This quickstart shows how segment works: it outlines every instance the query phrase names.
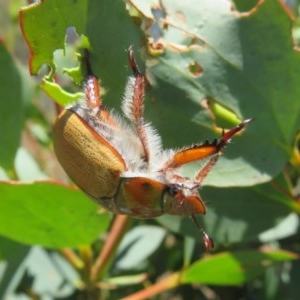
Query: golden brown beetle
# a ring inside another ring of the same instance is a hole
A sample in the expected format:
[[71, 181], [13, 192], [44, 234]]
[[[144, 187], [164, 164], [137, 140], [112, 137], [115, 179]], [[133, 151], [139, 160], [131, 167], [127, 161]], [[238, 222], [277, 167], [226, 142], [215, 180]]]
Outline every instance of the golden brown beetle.
[[[86, 97], [79, 102], [66, 108], [56, 120], [53, 131], [54, 143], [54, 150], [61, 165], [77, 186], [95, 201], [116, 214], [124, 214], [139, 218], [151, 218], [166, 214], [185, 216], [191, 216], [203, 235], [207, 249], [213, 248], [213, 242], [196, 223], [195, 214], [205, 214], [206, 210], [198, 191], [203, 181], [220, 156], [222, 151], [233, 136], [244, 128], [252, 119], [245, 120], [227, 132], [219, 139], [179, 150], [163, 150], [160, 137], [152, 126], [144, 120], [143, 115], [144, 79], [135, 62], [131, 48], [129, 50], [129, 63], [133, 72], [133, 76], [129, 77], [122, 103], [122, 108], [126, 121], [105, 109], [100, 98], [97, 78], [92, 73], [87, 56], [85, 60], [88, 74], [85, 87]], [[193, 179], [184, 177], [180, 173], [179, 166], [199, 160], [210, 158]]]

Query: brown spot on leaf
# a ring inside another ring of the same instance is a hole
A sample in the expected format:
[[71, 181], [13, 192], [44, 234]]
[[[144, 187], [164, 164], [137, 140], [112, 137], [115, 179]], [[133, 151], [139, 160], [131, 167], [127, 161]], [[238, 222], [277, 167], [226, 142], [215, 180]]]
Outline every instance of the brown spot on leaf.
[[156, 42], [149, 40], [147, 45], [148, 53], [153, 56], [156, 56], [162, 54], [164, 51], [164, 43], [163, 45], [162, 41], [158, 41]]
[[189, 72], [190, 72], [192, 76], [197, 77], [201, 76], [201, 75], [203, 71], [203, 70], [199, 63], [198, 62], [194, 62], [192, 63], [188, 66], [189, 70]]

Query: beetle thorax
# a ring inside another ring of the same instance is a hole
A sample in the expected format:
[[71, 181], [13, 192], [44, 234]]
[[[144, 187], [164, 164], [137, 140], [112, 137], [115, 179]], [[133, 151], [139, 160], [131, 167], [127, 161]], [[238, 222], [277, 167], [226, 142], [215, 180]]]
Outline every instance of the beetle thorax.
[[172, 150], [163, 150], [160, 137], [149, 123], [146, 123], [143, 128], [147, 137], [149, 149], [148, 158], [143, 150], [144, 148], [139, 137], [135, 131], [126, 121], [116, 114], [110, 113], [113, 117], [114, 123], [103, 120], [97, 115], [99, 110], [87, 107], [84, 99], [80, 103], [70, 106], [69, 109], [73, 111], [89, 124], [90, 127], [111, 144], [122, 157], [126, 165], [126, 170], [123, 176], [126, 177], [136, 177], [140, 176], [147, 177], [158, 180], [164, 183], [169, 182], [165, 174], [161, 171], [165, 163], [173, 155], [174, 151]]

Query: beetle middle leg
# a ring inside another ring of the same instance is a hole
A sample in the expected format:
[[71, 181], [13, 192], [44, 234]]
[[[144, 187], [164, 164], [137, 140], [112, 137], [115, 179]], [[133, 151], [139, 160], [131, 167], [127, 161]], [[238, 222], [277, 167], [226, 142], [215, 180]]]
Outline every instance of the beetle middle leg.
[[144, 91], [145, 81], [144, 77], [140, 71], [134, 57], [132, 47], [128, 48], [128, 61], [134, 75], [129, 77], [126, 88], [122, 104], [122, 108], [125, 115], [131, 122], [133, 129], [136, 133], [140, 141], [143, 151], [143, 160], [151, 165], [152, 160], [155, 158], [157, 152], [161, 150], [161, 142], [159, 137], [149, 123], [145, 122], [143, 117], [144, 109]]

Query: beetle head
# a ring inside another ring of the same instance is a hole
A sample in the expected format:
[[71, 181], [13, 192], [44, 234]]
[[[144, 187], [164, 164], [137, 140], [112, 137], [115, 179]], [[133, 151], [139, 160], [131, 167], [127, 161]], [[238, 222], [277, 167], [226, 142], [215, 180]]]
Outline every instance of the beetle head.
[[195, 214], [205, 214], [206, 210], [205, 206], [198, 192], [197, 187], [190, 188], [183, 184], [171, 184], [168, 185], [165, 193], [163, 199], [164, 205], [163, 203], [165, 213], [176, 215], [184, 215], [189, 216]]

